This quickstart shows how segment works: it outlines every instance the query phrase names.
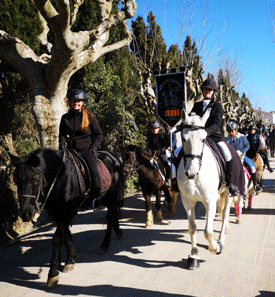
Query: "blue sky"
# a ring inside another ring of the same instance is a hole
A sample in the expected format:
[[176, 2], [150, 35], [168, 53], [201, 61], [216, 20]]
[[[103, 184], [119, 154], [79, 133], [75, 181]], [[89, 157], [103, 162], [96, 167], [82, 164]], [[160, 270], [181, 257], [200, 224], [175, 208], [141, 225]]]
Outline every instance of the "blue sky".
[[241, 94], [244, 92], [250, 100], [254, 108], [260, 108], [266, 112], [275, 111], [275, 43], [273, 38], [272, 25], [272, 6], [275, 11], [275, 0], [156, 0], [135, 0], [138, 6], [136, 16], [141, 15], [145, 21], [150, 10], [156, 17], [157, 22], [161, 27], [163, 36], [168, 49], [171, 44], [177, 44], [181, 47], [187, 35], [191, 35], [201, 49], [200, 54], [203, 58], [205, 70], [214, 74], [221, 68], [225, 60], [229, 60], [230, 64], [235, 64], [241, 75], [236, 89]]

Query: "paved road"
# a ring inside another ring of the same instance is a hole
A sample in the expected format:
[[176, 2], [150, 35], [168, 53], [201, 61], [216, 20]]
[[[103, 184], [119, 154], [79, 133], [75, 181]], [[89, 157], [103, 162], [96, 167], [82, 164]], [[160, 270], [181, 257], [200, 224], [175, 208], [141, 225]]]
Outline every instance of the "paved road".
[[[95, 213], [85, 212], [79, 215], [72, 229], [78, 253], [77, 262], [74, 270], [69, 273], [61, 273], [58, 286], [50, 292], [45, 286], [51, 255], [51, 237], [54, 229], [51, 223], [27, 236], [25, 240], [6, 249], [0, 251], [1, 262], [0, 267], [0, 296], [4, 297], [23, 296], [33, 297], [54, 296], [138, 296], [167, 297], [171, 296], [230, 297], [275, 296], [275, 173], [264, 172], [264, 191], [254, 198], [252, 212], [244, 211], [242, 224], [236, 225], [233, 210], [230, 219], [230, 232], [226, 238], [226, 245], [221, 255], [214, 255], [209, 253], [207, 243], [203, 236], [204, 222], [204, 208], [198, 204], [197, 209], [198, 242], [200, 257], [200, 268], [194, 271], [190, 271], [185, 268], [187, 258], [190, 251], [190, 240], [187, 228], [187, 218], [179, 199], [177, 205], [177, 215], [171, 219], [165, 211], [163, 224], [157, 224], [149, 229], [145, 229], [145, 216], [144, 203], [141, 195], [128, 198], [123, 213], [121, 224], [125, 234], [121, 241], [117, 241], [114, 234], [108, 254], [99, 256], [97, 252], [105, 231], [104, 219], [105, 215], [104, 209]], [[220, 221], [216, 220], [214, 226], [216, 239], [221, 225]], [[271, 159], [271, 165], [275, 169], [275, 159]]]

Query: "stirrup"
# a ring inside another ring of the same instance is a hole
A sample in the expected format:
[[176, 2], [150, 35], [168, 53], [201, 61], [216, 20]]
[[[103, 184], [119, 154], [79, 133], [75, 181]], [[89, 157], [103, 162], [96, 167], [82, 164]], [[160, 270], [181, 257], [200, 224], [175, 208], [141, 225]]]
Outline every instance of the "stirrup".
[[235, 196], [239, 193], [237, 187], [233, 185], [229, 185], [228, 188], [229, 192], [231, 196]]
[[256, 184], [254, 188], [255, 192], [258, 193], [263, 191], [263, 190], [260, 186], [259, 184]]
[[94, 212], [98, 207], [95, 208], [95, 205], [96, 201], [97, 201], [101, 199], [100, 195], [99, 197], [95, 198], [92, 203], [92, 208]]

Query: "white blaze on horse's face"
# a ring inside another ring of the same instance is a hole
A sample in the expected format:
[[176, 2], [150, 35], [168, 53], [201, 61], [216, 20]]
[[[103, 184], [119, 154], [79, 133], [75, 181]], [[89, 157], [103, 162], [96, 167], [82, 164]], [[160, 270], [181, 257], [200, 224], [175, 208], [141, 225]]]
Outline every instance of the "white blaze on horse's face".
[[207, 132], [205, 131], [204, 126], [206, 121], [209, 116], [210, 111], [205, 114], [202, 118], [196, 115], [188, 116], [185, 112], [182, 115], [182, 119], [184, 127], [182, 134], [183, 146], [185, 163], [184, 167], [186, 172], [185, 173], [188, 179], [194, 179], [198, 175], [200, 170], [203, 153], [204, 142], [207, 136]]

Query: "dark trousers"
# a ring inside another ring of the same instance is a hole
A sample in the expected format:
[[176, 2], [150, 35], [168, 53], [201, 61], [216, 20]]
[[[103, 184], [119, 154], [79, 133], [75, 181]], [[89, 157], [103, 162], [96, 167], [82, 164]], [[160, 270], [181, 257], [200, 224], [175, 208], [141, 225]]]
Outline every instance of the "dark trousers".
[[100, 179], [100, 175], [97, 168], [97, 161], [93, 154], [88, 150], [90, 149], [84, 149], [86, 150], [82, 150], [78, 151], [83, 157], [87, 164], [89, 168], [92, 184], [93, 187], [95, 192], [95, 196], [98, 197], [101, 195], [101, 188]]
[[265, 165], [267, 165], [268, 170], [270, 168], [270, 164], [268, 158], [266, 154], [263, 150], [258, 150], [258, 152], [262, 158]]
[[170, 178], [170, 167], [169, 165], [167, 156], [163, 154], [159, 155], [158, 156], [158, 157], [161, 161], [164, 167], [165, 167], [166, 173], [166, 179]]

